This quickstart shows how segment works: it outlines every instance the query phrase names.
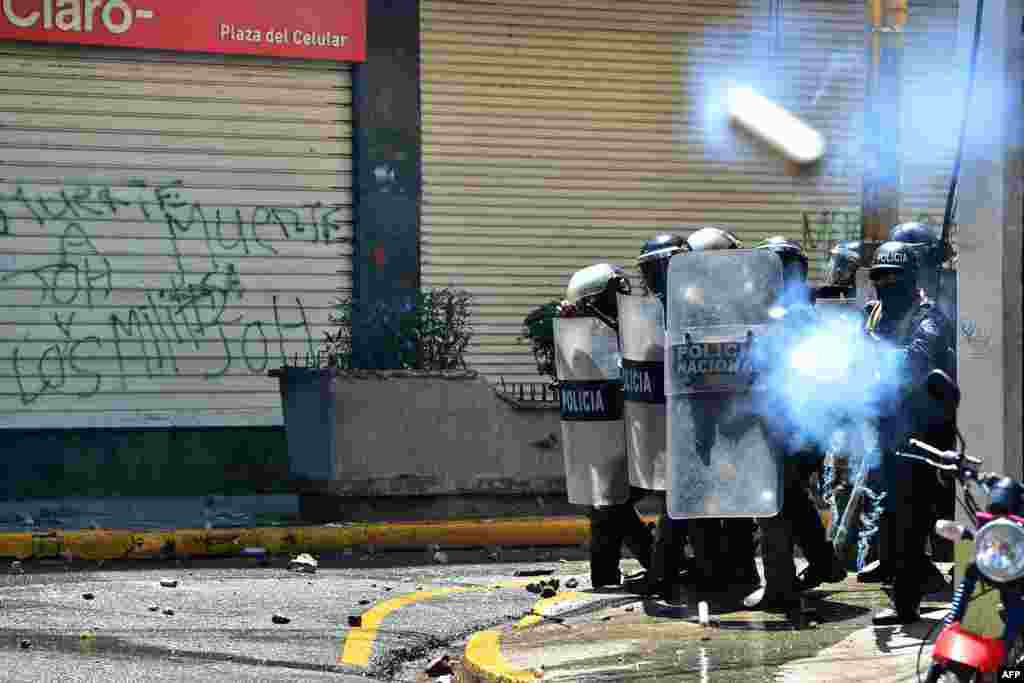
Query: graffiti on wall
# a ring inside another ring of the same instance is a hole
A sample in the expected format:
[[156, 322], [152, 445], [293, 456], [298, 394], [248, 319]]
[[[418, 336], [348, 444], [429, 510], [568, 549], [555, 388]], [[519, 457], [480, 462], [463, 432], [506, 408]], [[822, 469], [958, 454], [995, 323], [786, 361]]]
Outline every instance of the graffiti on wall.
[[[857, 241], [861, 239], [862, 225], [862, 216], [860, 210], [823, 210], [803, 212], [802, 217], [803, 228], [802, 245], [809, 258], [816, 258], [826, 261], [832, 248], [843, 241]], [[937, 225], [942, 225], [942, 217], [920, 212], [909, 220]], [[958, 230], [954, 223], [951, 232], [951, 238], [955, 241]]]
[[[49, 191], [18, 184], [10, 191], [0, 190], [0, 250], [6, 257], [0, 264], [0, 292], [6, 313], [0, 315], [2, 326], [14, 310], [31, 309], [30, 321], [15, 322], [0, 361], [0, 373], [24, 407], [54, 396], [86, 398], [103, 393], [129, 392], [131, 379], [198, 375], [208, 380], [234, 372], [261, 373], [296, 351], [315, 354], [314, 326], [301, 296], [259, 293], [260, 307], [245, 306], [244, 260], [253, 257], [274, 258], [287, 245], [302, 242], [325, 246], [336, 242], [344, 224], [341, 207], [312, 203], [298, 207], [266, 206], [210, 206], [190, 196], [180, 180], [157, 184], [139, 180], [119, 188], [98, 184], [71, 184]], [[130, 234], [110, 235], [114, 225], [157, 224], [160, 247], [142, 250]], [[164, 264], [158, 284], [144, 280], [145, 269], [123, 267], [157, 258]], [[112, 252], [95, 226], [103, 226]], [[38, 248], [40, 236], [48, 246], [41, 255]]]

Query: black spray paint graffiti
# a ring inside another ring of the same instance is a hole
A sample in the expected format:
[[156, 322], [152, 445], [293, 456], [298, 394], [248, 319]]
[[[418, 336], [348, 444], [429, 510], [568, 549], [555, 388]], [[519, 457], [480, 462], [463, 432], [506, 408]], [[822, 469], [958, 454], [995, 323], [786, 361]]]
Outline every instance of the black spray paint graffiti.
[[[202, 373], [206, 380], [223, 376], [235, 366], [253, 372], [264, 372], [275, 358], [286, 359], [286, 341], [303, 343], [308, 354], [316, 353], [311, 325], [300, 297], [285, 305], [272, 296], [273, 320], [244, 320], [244, 316], [226, 317], [232, 304], [244, 301], [245, 293], [235, 259], [252, 254], [277, 254], [277, 248], [260, 233], [268, 226], [278, 232], [277, 240], [307, 240], [326, 245], [341, 225], [334, 220], [339, 208], [326, 208], [318, 204], [302, 207], [313, 226], [311, 238], [304, 233], [310, 230], [298, 210], [266, 207], [241, 208], [206, 207], [182, 195], [179, 182], [149, 188], [139, 181], [140, 196], [133, 202], [113, 195], [108, 187], [79, 186], [48, 196], [31, 194], [20, 185], [12, 195], [0, 196], [0, 235], [14, 235], [4, 202], [20, 203], [41, 227], [58, 226], [56, 260], [44, 265], [4, 273], [0, 283], [39, 292], [38, 306], [76, 307], [76, 313], [51, 313], [57, 341], [36, 341], [27, 332], [13, 349], [10, 358], [21, 404], [30, 405], [46, 395], [70, 395], [85, 399], [104, 391], [127, 390], [130, 376], [179, 376], [179, 357], [188, 351], [212, 350], [219, 366]], [[146, 303], [102, 314], [105, 318], [89, 320], [93, 334], [76, 334], [76, 316], [115, 302], [114, 269], [82, 224], [91, 219], [111, 218], [133, 206], [147, 219], [154, 215], [165, 224], [177, 270], [164, 287], [144, 291]], [[205, 243], [209, 267], [206, 273], [189, 272], [184, 266], [178, 240], [194, 229]]]

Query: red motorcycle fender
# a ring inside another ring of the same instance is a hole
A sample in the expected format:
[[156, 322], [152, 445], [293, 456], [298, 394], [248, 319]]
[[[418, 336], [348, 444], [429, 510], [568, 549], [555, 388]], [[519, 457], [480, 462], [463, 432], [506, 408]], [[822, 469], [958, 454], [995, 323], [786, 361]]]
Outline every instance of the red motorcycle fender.
[[961, 628], [960, 623], [953, 623], [942, 630], [935, 643], [932, 658], [956, 662], [970, 667], [984, 673], [997, 673], [1002, 665], [1006, 654], [1003, 641], [999, 638], [991, 638], [971, 633]]

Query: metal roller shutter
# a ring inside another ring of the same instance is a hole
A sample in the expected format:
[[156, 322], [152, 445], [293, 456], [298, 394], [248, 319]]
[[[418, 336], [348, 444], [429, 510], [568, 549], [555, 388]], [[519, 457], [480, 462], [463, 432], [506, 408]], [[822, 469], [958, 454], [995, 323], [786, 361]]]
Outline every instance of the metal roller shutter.
[[957, 63], [957, 27], [958, 17], [956, 0], [911, 0], [908, 4], [908, 21], [905, 33], [904, 78], [901, 138], [902, 158], [900, 215], [902, 220], [915, 220], [926, 217], [938, 224], [942, 223], [959, 132], [966, 78], [966, 66]]
[[[558, 3], [547, 0], [423, 0], [421, 9], [423, 145], [422, 279], [424, 287], [462, 286], [476, 295], [475, 338], [468, 361], [491, 379], [539, 380], [527, 345], [517, 342], [522, 319], [532, 308], [562, 295], [572, 271], [601, 260], [619, 263], [635, 274], [634, 260], [643, 241], [658, 232], [711, 224], [733, 228], [748, 244], [779, 232], [803, 240], [802, 211], [859, 207], [863, 79], [864, 6], [856, 3], [788, 2], [780, 21], [769, 21], [766, 3], [716, 1], [580, 0]], [[750, 83], [821, 129], [829, 141], [830, 153], [817, 172], [794, 174], [774, 152], [723, 125], [725, 92], [730, 81]]]
[[281, 424], [281, 405], [276, 384], [264, 372], [291, 357], [316, 351], [334, 298], [351, 287], [351, 98], [349, 65], [326, 62], [0, 43], [0, 358], [0, 427]]

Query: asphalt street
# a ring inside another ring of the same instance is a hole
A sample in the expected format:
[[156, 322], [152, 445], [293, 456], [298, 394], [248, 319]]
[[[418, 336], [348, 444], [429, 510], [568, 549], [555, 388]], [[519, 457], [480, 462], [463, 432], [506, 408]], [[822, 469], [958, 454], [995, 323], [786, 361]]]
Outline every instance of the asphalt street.
[[[551, 549], [485, 549], [376, 553], [363, 549], [321, 558], [315, 574], [289, 571], [289, 558], [98, 563], [51, 560], [5, 567], [0, 575], [0, 681], [35, 682], [207, 681], [392, 681], [404, 683], [450, 683], [453, 679], [424, 673], [430, 663], [447, 654], [454, 662], [466, 658], [475, 640], [502, 630], [505, 655], [543, 662], [547, 679], [580, 681], [579, 671], [589, 671], [587, 680], [739, 681], [814, 680], [888, 680], [888, 665], [902, 680], [915, 669], [914, 658], [924, 632], [901, 644], [869, 628], [870, 613], [886, 600], [880, 589], [840, 585], [814, 599], [825, 623], [820, 629], [776, 631], [771, 615], [722, 612], [723, 620], [712, 641], [693, 630], [693, 608], [660, 607], [621, 592], [591, 591], [586, 551], [576, 546]], [[560, 580], [559, 593], [545, 597], [526, 590], [526, 584], [553, 578]], [[866, 648], [850, 639], [862, 636], [879, 644]], [[638, 570], [636, 560], [626, 560], [623, 569]], [[871, 662], [882, 668], [872, 674], [865, 667]]]
[[[0, 680], [7, 681], [294, 681], [422, 681], [425, 665], [442, 654], [460, 657], [467, 639], [476, 631], [514, 622], [529, 614], [540, 597], [525, 590], [525, 584], [538, 579], [515, 577], [517, 570], [553, 569], [564, 581], [575, 575], [586, 588], [585, 552], [572, 548], [548, 552], [505, 550], [499, 562], [483, 550], [447, 551], [442, 564], [428, 551], [372, 555], [358, 552], [322, 559], [314, 575], [288, 571], [288, 557], [259, 560], [116, 564], [24, 563], [0, 575]], [[357, 617], [360, 627], [350, 628], [350, 618]]]

